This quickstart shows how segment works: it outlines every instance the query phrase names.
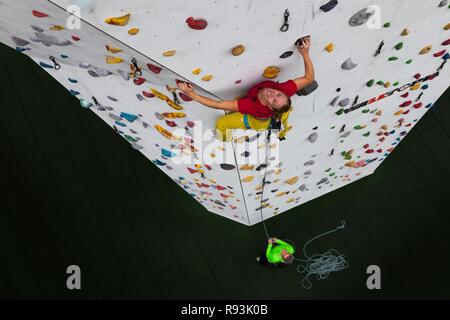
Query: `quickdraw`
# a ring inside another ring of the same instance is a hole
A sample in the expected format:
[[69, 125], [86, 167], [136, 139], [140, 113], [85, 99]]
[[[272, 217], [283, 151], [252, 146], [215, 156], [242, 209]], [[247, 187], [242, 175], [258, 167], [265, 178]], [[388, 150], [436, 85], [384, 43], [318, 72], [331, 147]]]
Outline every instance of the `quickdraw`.
[[285, 32], [289, 29], [289, 24], [288, 19], [290, 14], [289, 13], [288, 9], [286, 9], [284, 13], [284, 23], [280, 29], [280, 31]]
[[53, 62], [55, 70], [59, 70], [61, 68], [60, 64], [57, 63], [55, 58], [52, 56], [50, 56], [49, 59]]

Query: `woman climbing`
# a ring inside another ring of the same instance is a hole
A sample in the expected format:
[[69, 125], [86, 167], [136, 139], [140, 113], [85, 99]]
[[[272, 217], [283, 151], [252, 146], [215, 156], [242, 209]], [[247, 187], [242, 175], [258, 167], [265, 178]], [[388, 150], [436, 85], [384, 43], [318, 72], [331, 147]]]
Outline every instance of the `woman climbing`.
[[305, 75], [282, 83], [278, 83], [273, 81], [264, 81], [254, 86], [248, 91], [247, 96], [238, 100], [232, 100], [218, 101], [196, 94], [192, 86], [183, 82], [178, 82], [178, 87], [188, 96], [192, 99], [210, 108], [226, 110], [231, 112], [219, 118], [216, 123], [216, 128], [217, 138], [226, 141], [230, 141], [231, 137], [231, 132], [226, 132], [230, 129], [242, 129], [265, 130], [269, 128], [272, 118], [279, 122], [285, 120], [292, 109], [290, 97], [300, 90], [311, 84], [314, 80], [314, 68], [309, 55], [310, 40], [309, 36], [300, 39], [296, 43], [299, 54], [303, 56], [305, 67]]

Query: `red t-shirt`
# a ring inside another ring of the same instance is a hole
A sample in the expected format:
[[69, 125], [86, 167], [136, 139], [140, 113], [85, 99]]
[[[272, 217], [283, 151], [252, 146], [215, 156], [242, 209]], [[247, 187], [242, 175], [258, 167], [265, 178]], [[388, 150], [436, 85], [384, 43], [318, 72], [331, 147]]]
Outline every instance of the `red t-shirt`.
[[278, 90], [283, 92], [290, 97], [294, 95], [298, 91], [295, 83], [292, 79], [282, 83], [278, 83], [273, 81], [264, 81], [252, 87], [248, 92], [246, 97], [238, 100], [238, 109], [240, 113], [245, 114], [249, 114], [253, 115], [258, 118], [267, 119], [273, 117], [273, 111], [266, 106], [263, 105], [257, 97], [258, 89], [261, 88], [269, 88]]

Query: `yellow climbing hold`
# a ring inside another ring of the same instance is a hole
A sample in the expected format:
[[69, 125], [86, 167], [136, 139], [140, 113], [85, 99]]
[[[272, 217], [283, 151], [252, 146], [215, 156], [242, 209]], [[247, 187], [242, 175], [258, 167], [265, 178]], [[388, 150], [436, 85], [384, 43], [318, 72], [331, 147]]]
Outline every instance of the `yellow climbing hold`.
[[245, 164], [241, 166], [240, 169], [241, 170], [253, 170], [254, 166], [254, 165]]
[[170, 119], [179, 118], [183, 118], [187, 115], [185, 113], [179, 112], [173, 112], [169, 113], [163, 113], [162, 115], [166, 118]]
[[409, 88], [411, 89], [409, 90], [413, 91], [419, 89], [421, 87], [421, 83], [417, 83], [415, 84]]
[[405, 30], [404, 28], [401, 34], [402, 36], [406, 36], [410, 33], [409, 29], [405, 28]]
[[403, 109], [401, 109], [399, 110], [393, 114], [396, 116], [402, 114], [403, 114]]
[[269, 79], [273, 79], [273, 78], [277, 77], [280, 72], [280, 68], [275, 66], [268, 66], [264, 71], [263, 76]]
[[382, 125], [381, 128], [383, 130], [388, 130], [388, 126], [386, 125]]
[[123, 59], [119, 57], [109, 56], [107, 56], [106, 59], [107, 64], [117, 64], [123, 62]]
[[171, 134], [172, 133], [161, 126], [157, 124], [154, 126], [158, 132], [166, 138], [171, 140], [175, 140], [176, 141], [180, 139]]
[[105, 23], [113, 25], [121, 26], [125, 26], [129, 21], [131, 14], [126, 14], [126, 15], [118, 17], [112, 17], [105, 19]]
[[202, 76], [201, 80], [206, 81], [210, 81], [213, 77], [213, 75], [207, 75], [203, 77]]
[[253, 181], [254, 177], [252, 176], [246, 176], [248, 177], [244, 177], [242, 180], [242, 182], [249, 182]]
[[136, 35], [139, 31], [139, 28], [130, 28], [132, 29], [128, 30], [128, 34], [132, 35]]
[[54, 26], [50, 27], [50, 30], [53, 31], [60, 31], [64, 29], [64, 26], [60, 25], [52, 25]]
[[446, 30], [450, 30], [450, 23], [446, 24], [448, 25], [445, 25], [443, 29]]
[[197, 68], [193, 70], [192, 69], [192, 73], [195, 75], [197, 75], [201, 73], [201, 68]]
[[384, 83], [384, 87], [386, 88], [390, 87], [391, 83], [388, 81]]
[[288, 203], [292, 202], [296, 199], [290, 198], [285, 202]]
[[106, 46], [107, 51], [111, 52], [112, 53], [117, 53], [122, 52], [122, 49], [114, 47], [107, 45]]
[[328, 52], [332, 52], [334, 49], [334, 44], [332, 43], [330, 43], [325, 46], [325, 50]]
[[150, 89], [152, 93], [153, 94], [158, 98], [165, 101], [166, 101], [170, 99], [165, 95], [153, 88], [150, 88]]
[[286, 183], [290, 185], [291, 185], [295, 184], [298, 180], [299, 178], [298, 176], [294, 176], [294, 177], [288, 179], [284, 182]]
[[168, 99], [167, 101], [166, 99], [166, 103], [171, 107], [176, 110], [182, 110], [183, 108], [183, 107], [179, 105], [172, 101], [173, 100]]
[[233, 48], [232, 47], [231, 53], [232, 51], [233, 56], [238, 56], [242, 54], [245, 50], [245, 47], [243, 45], [239, 45], [237, 46]]
[[275, 197], [276, 195], [276, 197], [280, 197], [285, 195], [289, 193], [285, 191], [284, 192], [280, 192], [276, 193]]
[[427, 46], [422, 49], [421, 50], [419, 53], [421, 55], [429, 53], [432, 48], [432, 45], [429, 45]]
[[174, 50], [169, 50], [171, 51], [167, 51], [163, 52], [163, 56], [168, 57], [175, 55], [176, 51]]

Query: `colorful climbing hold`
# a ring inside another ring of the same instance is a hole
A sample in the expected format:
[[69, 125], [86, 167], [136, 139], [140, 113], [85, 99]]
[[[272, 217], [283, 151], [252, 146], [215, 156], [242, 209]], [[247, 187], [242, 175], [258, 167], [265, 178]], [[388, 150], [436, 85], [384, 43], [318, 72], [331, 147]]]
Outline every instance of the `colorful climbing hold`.
[[192, 17], [188, 17], [186, 20], [186, 22], [191, 29], [198, 30], [202, 30], [206, 28], [207, 26], [207, 21], [203, 19], [195, 19]]
[[107, 56], [106, 59], [106, 63], [109, 64], [117, 64], [123, 62], [123, 59], [119, 57], [109, 56]]
[[277, 77], [280, 72], [281, 71], [279, 67], [274, 66], [270, 66], [266, 68], [265, 69], [263, 75], [265, 78], [272, 79]]
[[43, 18], [48, 17], [48, 14], [35, 10], [32, 10], [32, 15], [38, 18]]
[[213, 77], [213, 75], [209, 74], [211, 75], [206, 75], [201, 78], [202, 81], [210, 81]]
[[171, 57], [171, 56], [175, 55], [176, 51], [174, 50], [171, 50], [163, 52], [163, 56], [167, 57]]
[[161, 71], [162, 70], [161, 67], [148, 63], [147, 62], [147, 66], [149, 70], [156, 74], [159, 74]]
[[325, 46], [325, 50], [330, 53], [333, 51], [334, 51], [335, 46], [334, 45], [333, 43], [330, 43]]
[[238, 56], [242, 54], [245, 50], [245, 47], [242, 45], [238, 45], [234, 47], [231, 50], [233, 56]]
[[105, 19], [105, 23], [113, 25], [121, 26], [125, 26], [128, 23], [131, 16], [131, 15], [129, 12], [128, 14], [118, 17], [112, 17]]
[[132, 28], [128, 30], [128, 34], [132, 35], [136, 35], [139, 31], [139, 28]]

